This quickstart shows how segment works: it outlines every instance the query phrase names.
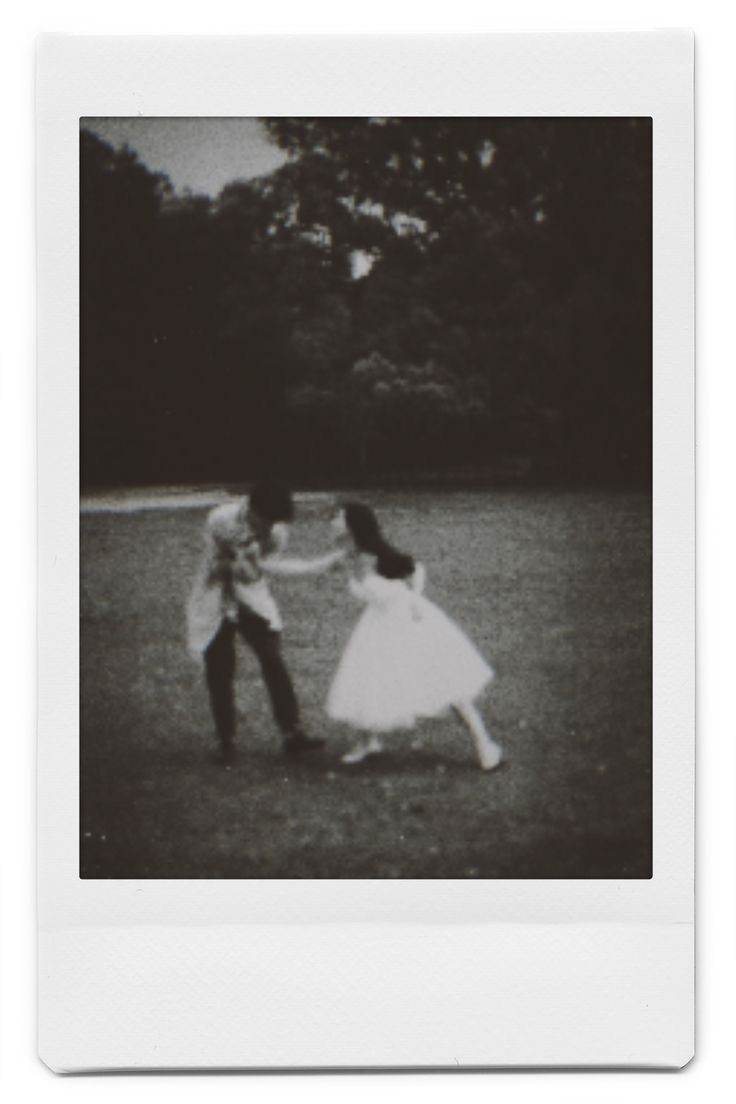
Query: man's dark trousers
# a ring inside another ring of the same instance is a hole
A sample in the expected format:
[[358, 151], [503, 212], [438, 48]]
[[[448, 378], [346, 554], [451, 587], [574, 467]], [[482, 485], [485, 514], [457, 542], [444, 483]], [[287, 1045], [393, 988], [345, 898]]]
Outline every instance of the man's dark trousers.
[[299, 731], [299, 709], [292, 682], [283, 660], [280, 649], [280, 633], [271, 629], [267, 621], [243, 606], [238, 606], [238, 622], [224, 620], [204, 654], [206, 678], [217, 734], [224, 751], [232, 750], [235, 734], [235, 702], [234, 698], [235, 636], [237, 631], [249, 645], [257, 657], [270, 698], [274, 717], [279, 728], [285, 736]]

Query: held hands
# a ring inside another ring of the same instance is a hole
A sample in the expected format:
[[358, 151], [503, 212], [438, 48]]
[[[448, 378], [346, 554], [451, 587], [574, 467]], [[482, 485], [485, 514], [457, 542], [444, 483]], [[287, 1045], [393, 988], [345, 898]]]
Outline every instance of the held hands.
[[317, 574], [326, 574], [340, 566], [345, 557], [346, 552], [342, 549], [336, 549], [312, 561], [307, 565], [308, 570], [304, 573]]
[[338, 548], [313, 561], [314, 571], [319, 574], [327, 573], [341, 568], [345, 560], [347, 554], [345, 549]]
[[328, 570], [340, 570], [344, 569], [347, 563], [348, 551], [345, 547], [339, 547], [329, 554], [329, 561]]

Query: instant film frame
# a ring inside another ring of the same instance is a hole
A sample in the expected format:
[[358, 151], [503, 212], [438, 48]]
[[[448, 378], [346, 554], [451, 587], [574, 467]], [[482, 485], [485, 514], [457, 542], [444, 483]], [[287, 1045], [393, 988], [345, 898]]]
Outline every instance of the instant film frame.
[[[692, 36], [684, 31], [643, 34], [554, 34], [438, 38], [43, 38], [38, 61], [39, 434], [40, 628], [39, 659], [39, 852], [40, 1054], [54, 1070], [573, 1066], [682, 1066], [692, 1057], [693, 920], [693, 189]], [[654, 859], [652, 879], [620, 881], [81, 881], [78, 864], [78, 642], [79, 624], [78, 137], [80, 116], [335, 115], [619, 115], [652, 117], [654, 172]]]

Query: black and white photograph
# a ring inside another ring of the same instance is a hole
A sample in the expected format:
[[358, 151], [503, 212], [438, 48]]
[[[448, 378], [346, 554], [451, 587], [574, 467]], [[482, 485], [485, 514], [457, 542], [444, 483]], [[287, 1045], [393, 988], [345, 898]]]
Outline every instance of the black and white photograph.
[[652, 119], [646, 116], [86, 117], [80, 118], [80, 877], [84, 879], [650, 879], [652, 864]]
[[44, 35], [37, 48], [38, 670], [38, 1054], [54, 1073], [356, 1071], [677, 1070], [694, 1051], [694, 196], [693, 35], [686, 31], [528, 32], [504, 34]]

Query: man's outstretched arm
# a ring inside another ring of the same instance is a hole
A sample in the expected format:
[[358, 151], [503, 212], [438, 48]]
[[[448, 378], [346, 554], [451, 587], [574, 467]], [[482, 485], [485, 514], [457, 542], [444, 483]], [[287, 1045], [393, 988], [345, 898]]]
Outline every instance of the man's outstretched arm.
[[277, 577], [291, 577], [317, 575], [325, 573], [345, 556], [345, 550], [337, 549], [321, 557], [310, 559], [288, 558], [280, 556], [274, 556], [265, 558], [260, 561], [261, 568], [265, 574]]

